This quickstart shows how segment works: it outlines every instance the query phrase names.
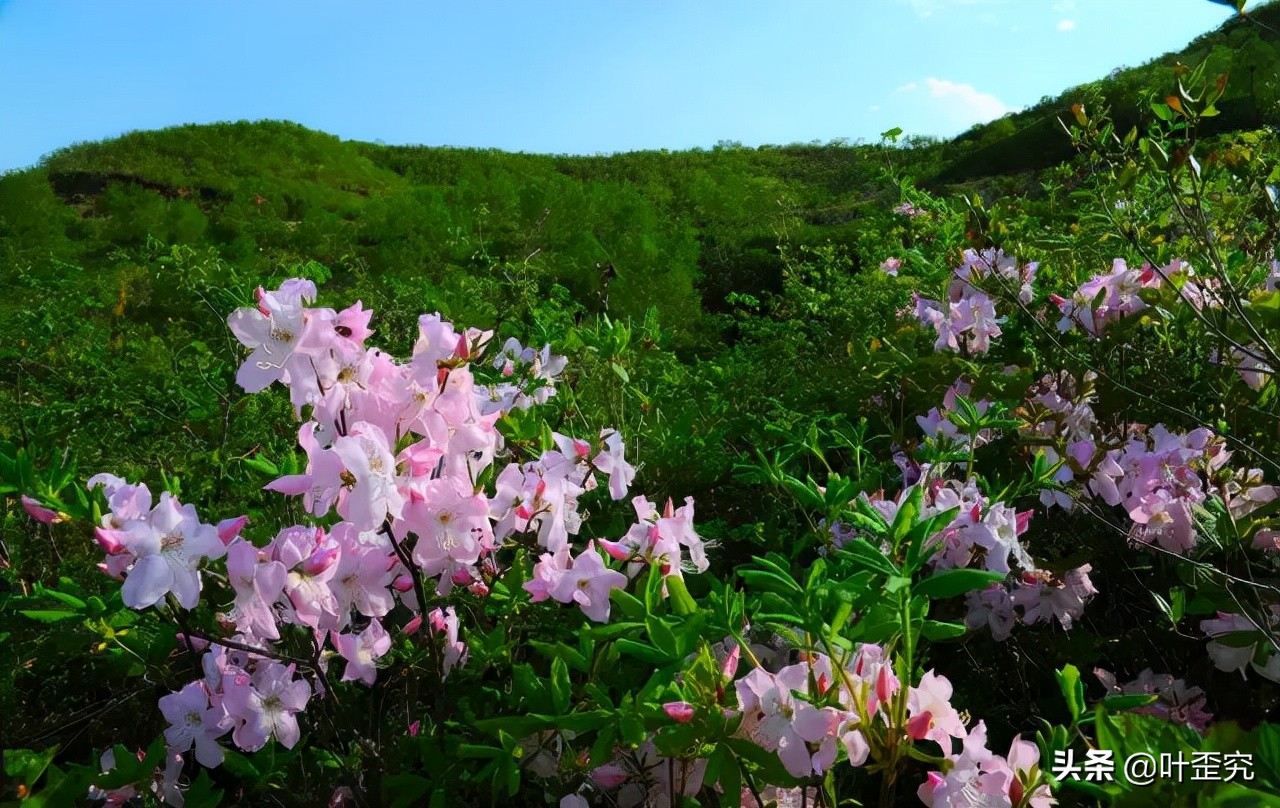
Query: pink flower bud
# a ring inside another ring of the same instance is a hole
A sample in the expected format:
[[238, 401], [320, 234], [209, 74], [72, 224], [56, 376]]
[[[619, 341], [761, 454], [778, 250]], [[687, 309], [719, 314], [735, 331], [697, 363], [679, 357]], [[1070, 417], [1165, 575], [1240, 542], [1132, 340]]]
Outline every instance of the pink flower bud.
[[477, 580], [467, 587], [470, 592], [478, 597], [486, 597], [490, 592], [489, 587], [482, 581]]
[[408, 729], [408, 733], [410, 737], [416, 737], [420, 730], [421, 722], [420, 720], [415, 720], [409, 725]]
[[94, 532], [96, 541], [103, 550], [110, 555], [115, 555], [126, 551], [121, 539], [123, 534], [119, 531], [109, 529], [100, 527], [95, 527]]
[[432, 629], [439, 633], [444, 633], [447, 629], [447, 623], [442, 609], [437, 608], [427, 615]]
[[44, 507], [36, 500], [23, 494], [20, 499], [23, 507], [30, 516], [37, 521], [46, 524], [51, 524], [66, 521], [67, 516], [51, 509]]
[[420, 614], [414, 616], [404, 627], [403, 631], [407, 635], [413, 635], [418, 631], [424, 618]]
[[620, 786], [628, 780], [628, 774], [617, 765], [607, 764], [594, 769], [590, 774], [591, 780], [604, 790], [610, 790]]
[[740, 660], [741, 652], [741, 645], [735, 644], [729, 652], [721, 666], [721, 672], [722, 676], [725, 680], [730, 681], [734, 678]]
[[249, 520], [247, 514], [242, 516], [223, 520], [218, 524], [217, 529], [219, 538], [224, 545], [229, 545], [240, 533]]
[[694, 708], [692, 704], [682, 702], [670, 702], [663, 705], [664, 712], [673, 720], [679, 723], [689, 723], [693, 720], [694, 714]]
[[909, 719], [907, 723], [907, 731], [910, 738], [914, 740], [924, 740], [932, 725], [932, 712], [925, 711]]
[[402, 574], [393, 580], [392, 584], [392, 588], [399, 592], [404, 593], [411, 591], [414, 587], [413, 578], [407, 574]]
[[626, 561], [632, 558], [633, 553], [630, 548], [618, 542], [614, 542], [601, 538], [596, 540], [598, 544], [602, 547], [611, 558], [621, 561]]
[[888, 665], [886, 661], [878, 670], [875, 685], [875, 694], [878, 701], [887, 704], [892, 698], [893, 692]]
[[266, 316], [270, 316], [270, 311], [266, 306], [264, 301], [266, 293], [262, 286], [258, 286], [255, 292], [255, 297], [257, 301], [257, 307], [260, 313]]
[[1016, 514], [1016, 531], [1019, 535], [1023, 533], [1028, 529], [1030, 521], [1034, 512], [1033, 510], [1028, 510]]
[[464, 586], [472, 582], [472, 578], [470, 570], [465, 568], [457, 570], [452, 574], [451, 579], [455, 585]]
[[504, 377], [511, 377], [514, 373], [514, 363], [508, 358], [504, 363], [500, 373]]
[[339, 547], [317, 549], [302, 564], [305, 573], [312, 576], [320, 575], [331, 567], [337, 562], [340, 552]]

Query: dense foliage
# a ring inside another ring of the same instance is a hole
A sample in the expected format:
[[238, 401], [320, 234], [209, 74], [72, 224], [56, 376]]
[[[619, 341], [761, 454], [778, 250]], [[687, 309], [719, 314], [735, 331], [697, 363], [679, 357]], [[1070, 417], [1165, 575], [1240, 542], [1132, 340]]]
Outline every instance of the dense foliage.
[[[281, 123], [193, 126], [74, 147], [0, 180], [0, 247], [5, 335], [0, 342], [0, 540], [0, 709], [9, 799], [55, 806], [86, 799], [285, 805], [547, 804], [576, 805], [898, 804], [1047, 806], [1049, 799], [1208, 805], [1280, 804], [1280, 674], [1277, 498], [1280, 191], [1274, 4], [1191, 45], [1197, 71], [1155, 63], [944, 143], [805, 146], [578, 158], [355, 144]], [[1252, 779], [1074, 780], [1052, 765], [1087, 753], [1250, 754]]]

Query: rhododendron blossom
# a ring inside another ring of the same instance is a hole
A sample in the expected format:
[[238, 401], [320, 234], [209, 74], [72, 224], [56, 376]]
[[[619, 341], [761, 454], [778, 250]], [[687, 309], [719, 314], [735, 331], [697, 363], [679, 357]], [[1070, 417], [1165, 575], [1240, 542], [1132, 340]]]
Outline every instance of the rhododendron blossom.
[[[403, 363], [366, 344], [372, 312], [359, 303], [341, 311], [306, 306], [317, 297], [314, 283], [294, 279], [274, 291], [258, 290], [256, 307], [237, 310], [227, 320], [233, 332], [251, 352], [236, 378], [249, 393], [283, 383], [302, 422], [296, 435], [307, 460], [303, 473], [280, 476], [264, 488], [301, 500], [302, 508], [320, 523], [285, 526], [261, 548], [245, 536], [247, 517], [224, 518], [216, 527], [200, 522], [194, 508], [163, 492], [154, 506], [149, 488], [104, 473], [90, 479], [90, 488], [102, 487], [108, 507], [94, 535], [106, 555], [103, 571], [122, 580], [125, 605], [142, 610], [172, 597], [181, 608], [195, 608], [202, 588], [200, 567], [226, 555], [226, 582], [233, 596], [218, 617], [229, 638], [184, 636], [185, 646], [202, 655], [203, 678], [160, 700], [172, 758], [193, 748], [201, 765], [218, 766], [224, 754], [216, 739], [228, 732], [238, 748], [255, 752], [273, 738], [292, 749], [303, 733], [297, 718], [314, 694], [329, 695], [325, 675], [334, 656], [345, 661], [341, 681], [377, 683], [377, 661], [392, 650], [387, 618], [401, 606], [410, 613], [401, 630], [437, 647], [438, 674], [444, 679], [469, 657], [457, 608], [427, 603], [464, 587], [468, 597], [485, 598], [508, 563], [497, 554], [535, 545], [546, 550], [525, 587], [532, 602], [552, 600], [575, 605], [593, 622], [609, 620], [611, 589], [628, 586], [629, 576], [609, 566], [594, 540], [575, 548], [571, 543], [583, 524], [578, 501], [598, 490], [597, 473], [607, 476], [609, 499], [623, 499], [635, 480], [621, 433], [605, 427], [591, 440], [552, 433], [556, 448], [522, 460], [506, 451], [498, 423], [507, 413], [549, 400], [566, 358], [508, 340], [493, 365], [506, 380], [494, 388], [479, 384], [471, 372], [494, 333], [470, 328], [460, 333], [438, 314], [420, 316], [411, 358]], [[693, 528], [693, 501], [658, 512], [642, 495], [632, 500], [641, 523], [619, 541], [598, 540], [603, 547], [628, 547], [627, 561], [656, 566], [663, 575], [707, 568], [705, 546]], [[314, 662], [304, 664], [284, 648], [298, 636], [314, 644]], [[33, 500], [23, 504], [33, 516], [47, 522], [58, 516]], [[416, 634], [426, 621], [431, 635]]]

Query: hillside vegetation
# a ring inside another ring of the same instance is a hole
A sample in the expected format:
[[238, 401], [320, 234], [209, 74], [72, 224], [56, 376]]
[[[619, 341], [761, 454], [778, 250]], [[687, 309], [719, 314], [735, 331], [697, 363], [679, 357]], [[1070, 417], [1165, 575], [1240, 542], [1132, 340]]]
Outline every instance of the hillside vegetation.
[[[764, 555], [803, 571], [819, 568], [857, 495], [881, 503], [917, 485], [922, 468], [982, 489], [994, 513], [1003, 496], [1039, 566], [1024, 572], [1058, 582], [1092, 564], [1096, 595], [1076, 622], [1027, 617], [1012, 640], [964, 631], [965, 606], [937, 604], [935, 648], [904, 664], [946, 672], [965, 708], [984, 720], [1001, 751], [1037, 717], [1066, 722], [1055, 669], [1106, 667], [1132, 679], [1148, 667], [1206, 686], [1215, 715], [1246, 727], [1276, 720], [1280, 694], [1270, 674], [1241, 688], [1205, 651], [1197, 617], [1227, 608], [1236, 591], [1203, 570], [1231, 569], [1235, 583], [1254, 572], [1225, 533], [1260, 529], [1237, 499], [1196, 523], [1217, 538], [1201, 540], [1196, 570], [1133, 550], [1108, 523], [1054, 506], [1047, 416], [1027, 396], [1074, 395], [1117, 448], [1168, 428], [1182, 436], [1207, 424], [1268, 480], [1280, 469], [1277, 384], [1234, 351], [1278, 332], [1275, 250], [1280, 228], [1280, 3], [1269, 3], [1144, 66], [1122, 70], [952, 139], [816, 144], [577, 156], [356, 143], [282, 121], [189, 125], [64, 148], [0, 182], [0, 563], [0, 747], [57, 748], [58, 762], [82, 764], [117, 741], [141, 747], [165, 729], [154, 700], [182, 686], [174, 630], [149, 614], [117, 637], [100, 619], [67, 631], [21, 618], [50, 586], [123, 609], [112, 580], [87, 574], [103, 556], [80, 521], [34, 524], [15, 496], [28, 491], [80, 518], [102, 502], [70, 499], [78, 481], [104, 470], [172, 492], [210, 517], [248, 514], [251, 526], [298, 523], [303, 509], [262, 487], [308, 465], [297, 447], [300, 414], [283, 394], [244, 395], [235, 381], [246, 354], [228, 328], [228, 315], [293, 277], [316, 282], [322, 306], [373, 308], [373, 344], [402, 359], [413, 352], [423, 312], [494, 333], [491, 344], [547, 345], [570, 360], [543, 414], [505, 418], [503, 435], [516, 454], [547, 443], [552, 432], [590, 436], [616, 427], [650, 501], [696, 499], [696, 526], [719, 578]], [[321, 762], [317, 749], [234, 757], [218, 786], [301, 806], [331, 796], [306, 778], [316, 768], [369, 771], [370, 794], [422, 774], [427, 747], [372, 760], [354, 743]], [[464, 633], [476, 656], [460, 687], [471, 687], [426, 734], [519, 710], [508, 688], [515, 667], [525, 684], [556, 671], [526, 649], [506, 650], [506, 619], [477, 597]], [[995, 343], [947, 340], [935, 299], [976, 306], [960, 276], [1000, 248], [1024, 287], [1002, 297]], [[1120, 257], [1143, 271], [1142, 315], [1091, 330], [1068, 318], [1103, 299], [1090, 284]], [[1216, 289], [1204, 276], [1235, 278], [1260, 326], [1246, 333], [1205, 314]], [[616, 538], [635, 520], [624, 505], [601, 501], [591, 534]], [[1233, 638], [1258, 652], [1240, 665], [1264, 670], [1266, 643], [1242, 629]], [[973, 427], [964, 446], [939, 438], [949, 430], [968, 416]], [[1199, 76], [1206, 94], [1178, 101], [1180, 83]], [[350, 688], [341, 692], [374, 716], [382, 705]], [[718, 590], [689, 576], [700, 609]], [[910, 575], [893, 574], [884, 595], [910, 590]], [[576, 643], [578, 626], [560, 620], [556, 639]], [[347, 738], [325, 727], [315, 735], [336, 750]], [[970, 386], [985, 410], [962, 416]], [[488, 768], [465, 795], [488, 794]], [[1223, 498], [1244, 483], [1213, 478]], [[1200, 290], [1195, 311], [1183, 305], [1184, 289]], [[1159, 286], [1150, 267], [1181, 273]], [[511, 632], [539, 628], [523, 613]]]

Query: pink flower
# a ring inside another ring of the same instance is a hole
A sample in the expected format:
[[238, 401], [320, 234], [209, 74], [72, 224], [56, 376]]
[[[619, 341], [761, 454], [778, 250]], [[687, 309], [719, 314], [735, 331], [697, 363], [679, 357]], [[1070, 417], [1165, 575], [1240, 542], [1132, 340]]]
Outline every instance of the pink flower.
[[564, 572], [549, 589], [550, 596], [563, 603], [576, 602], [589, 619], [602, 623], [608, 621], [611, 604], [608, 591], [615, 588], [625, 588], [628, 578], [620, 572], [606, 568], [592, 541], [588, 546], [574, 561], [570, 569]]
[[598, 453], [592, 461], [593, 465], [603, 473], [609, 476], [609, 489], [611, 497], [616, 501], [624, 498], [635, 475], [635, 469], [623, 459], [624, 444], [620, 433], [612, 429], [603, 429], [600, 434], [605, 446], [604, 450]]
[[125, 533], [127, 548], [139, 559], [128, 573], [122, 592], [124, 603], [131, 608], [140, 609], [156, 604], [172, 591], [182, 608], [190, 609], [196, 606], [202, 586], [198, 568], [204, 558], [216, 559], [225, 554], [226, 548], [219, 539], [215, 528], [200, 522], [192, 505], [182, 505], [166, 491], [145, 520], [136, 521]]
[[208, 695], [202, 681], [188, 683], [181, 691], [160, 698], [159, 703], [160, 710], [170, 725], [165, 734], [169, 752], [174, 753], [185, 752], [194, 745], [196, 758], [201, 765], [211, 768], [219, 766], [223, 762], [224, 752], [214, 739], [226, 732], [226, 727], [219, 726], [226, 713], [220, 708], [210, 708]]
[[[808, 665], [800, 664], [786, 667], [775, 676], [756, 668], [736, 683], [739, 704], [744, 713], [742, 731], [767, 751], [777, 752], [788, 772], [798, 778], [825, 771], [834, 763], [837, 748], [835, 732], [841, 718], [833, 708], [819, 708], [794, 696], [792, 690], [807, 691]], [[810, 750], [809, 743], [819, 746], [816, 752]]]
[[359, 679], [371, 687], [376, 680], [377, 672], [375, 661], [390, 651], [391, 639], [378, 619], [374, 619], [364, 631], [358, 635], [348, 634], [333, 634], [332, 639], [339, 653], [348, 662], [341, 681], [352, 681]]
[[447, 610], [435, 609], [429, 616], [430, 625], [434, 631], [445, 636], [445, 642], [442, 677], [447, 677], [452, 668], [459, 664], [465, 664], [468, 656], [467, 646], [459, 638], [459, 621], [454, 606], [449, 606]]
[[229, 580], [235, 592], [235, 599], [232, 617], [241, 631], [269, 640], [280, 639], [273, 604], [281, 596], [286, 578], [288, 573], [283, 564], [260, 555], [256, 547], [246, 541], [237, 541], [228, 548], [226, 565]]
[[950, 703], [952, 684], [944, 677], [929, 671], [923, 675], [919, 685], [910, 689], [908, 697], [909, 715], [908, 730], [911, 737], [916, 740], [928, 739], [936, 742], [946, 750], [950, 750], [951, 738], [963, 738], [968, 734], [958, 713]]
[[282, 665], [272, 661], [261, 662], [252, 678], [242, 672], [228, 682], [224, 680], [224, 704], [235, 722], [233, 740], [239, 748], [245, 751], [256, 751], [264, 747], [268, 739], [273, 736], [285, 747], [292, 749], [300, 738], [300, 730], [295, 715], [304, 709], [311, 695], [310, 687], [304, 679], [293, 679], [295, 667]]

